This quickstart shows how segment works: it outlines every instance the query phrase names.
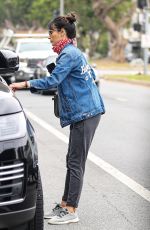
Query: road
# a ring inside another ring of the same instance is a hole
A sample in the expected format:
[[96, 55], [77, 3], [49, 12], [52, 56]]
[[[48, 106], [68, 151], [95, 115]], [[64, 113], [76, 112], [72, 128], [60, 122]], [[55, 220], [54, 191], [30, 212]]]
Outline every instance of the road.
[[[90, 150], [89, 159], [87, 162], [84, 184], [78, 212], [80, 219], [79, 223], [66, 226], [49, 226], [45, 220], [45, 226], [44, 230], [65, 230], [69, 229], [86, 230], [150, 230], [150, 172], [149, 168], [150, 160], [150, 124], [149, 120], [150, 110], [150, 92], [149, 88], [115, 82], [101, 80], [101, 90], [106, 106], [106, 113], [102, 118]], [[39, 155], [39, 162], [43, 184], [44, 194], [44, 208], [46, 213], [51, 208], [53, 203], [60, 201], [63, 192], [65, 173], [65, 157], [67, 150], [67, 144], [68, 128], [62, 129], [59, 124], [59, 119], [53, 115], [53, 102], [51, 96], [34, 95], [27, 91], [20, 90], [15, 93], [26, 110], [29, 117], [35, 129], [38, 143]]]

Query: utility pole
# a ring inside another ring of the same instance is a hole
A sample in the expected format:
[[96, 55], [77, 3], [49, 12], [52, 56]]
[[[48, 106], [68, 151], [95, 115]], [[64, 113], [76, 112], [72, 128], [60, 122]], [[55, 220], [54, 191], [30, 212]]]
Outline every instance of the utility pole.
[[142, 10], [143, 14], [143, 27], [144, 31], [143, 31], [144, 33], [142, 35], [141, 47], [143, 48], [144, 62], [144, 74], [147, 75], [148, 69], [149, 56], [150, 40], [150, 19], [149, 21], [150, 17], [150, 4], [149, 0], [137, 0], [137, 4], [139, 9]]
[[[150, 35], [149, 32], [149, 15], [148, 8], [145, 8], [144, 10], [144, 14], [145, 28], [145, 36], [149, 36]], [[147, 75], [147, 72], [148, 68], [147, 70], [149, 58], [149, 49], [150, 48], [146, 47], [144, 49], [144, 74]]]
[[60, 15], [64, 15], [64, 0], [60, 0]]

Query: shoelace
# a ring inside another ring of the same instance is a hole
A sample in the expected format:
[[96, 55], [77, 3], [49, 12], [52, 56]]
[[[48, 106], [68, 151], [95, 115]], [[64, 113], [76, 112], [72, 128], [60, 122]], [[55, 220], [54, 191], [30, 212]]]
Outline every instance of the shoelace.
[[60, 211], [59, 216], [60, 217], [62, 217], [70, 213], [69, 212], [67, 209], [64, 209]]
[[56, 204], [56, 205], [52, 210], [54, 211], [59, 209], [60, 208], [60, 204]]

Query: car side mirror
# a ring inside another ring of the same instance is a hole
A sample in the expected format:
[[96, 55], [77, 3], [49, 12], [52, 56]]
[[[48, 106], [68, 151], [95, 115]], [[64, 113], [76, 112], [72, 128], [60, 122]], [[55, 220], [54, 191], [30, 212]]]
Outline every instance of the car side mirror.
[[14, 52], [10, 50], [6, 50], [2, 49], [1, 51], [0, 49], [0, 74], [13, 73], [19, 69], [19, 59], [18, 55]]

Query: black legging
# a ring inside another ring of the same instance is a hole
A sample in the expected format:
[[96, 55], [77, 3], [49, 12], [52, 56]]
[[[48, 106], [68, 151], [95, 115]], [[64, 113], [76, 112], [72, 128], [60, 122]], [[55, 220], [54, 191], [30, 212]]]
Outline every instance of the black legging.
[[64, 193], [62, 200], [66, 202], [68, 206], [71, 206], [77, 208], [78, 206], [79, 201], [81, 193], [83, 182], [83, 178], [85, 169], [85, 165], [89, 149], [93, 139], [95, 132], [96, 129], [99, 123], [101, 116], [99, 113], [98, 115], [97, 115], [93, 117], [70, 125], [70, 133], [68, 151], [66, 158], [66, 164], [67, 169]]

